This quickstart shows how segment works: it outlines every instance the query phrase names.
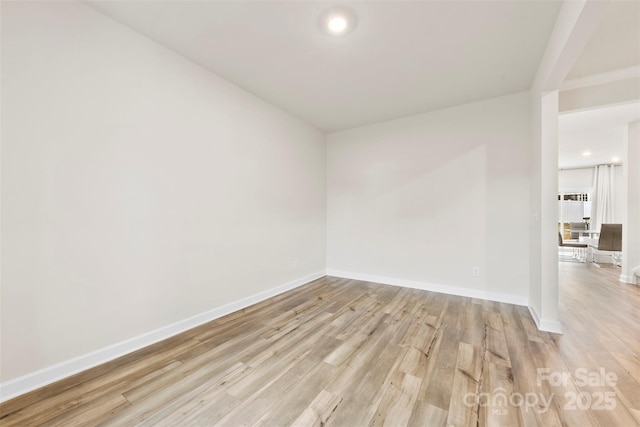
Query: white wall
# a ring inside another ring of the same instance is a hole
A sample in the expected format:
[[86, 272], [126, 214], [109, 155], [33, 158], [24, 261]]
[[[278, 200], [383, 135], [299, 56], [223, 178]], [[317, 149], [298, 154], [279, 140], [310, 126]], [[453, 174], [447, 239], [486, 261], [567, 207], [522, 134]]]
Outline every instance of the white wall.
[[[528, 232], [530, 117], [529, 93], [519, 93], [426, 114], [329, 134], [327, 138], [328, 208], [327, 244], [328, 250], [327, 267], [329, 272], [361, 274], [469, 289], [488, 293], [490, 299], [496, 292], [525, 302], [528, 297], [528, 259], [529, 243]], [[480, 267], [481, 277], [471, 276], [474, 266]]]
[[[136, 336], [211, 309], [324, 270], [325, 266], [325, 138], [324, 134], [78, 2], [2, 2], [2, 331], [1, 378], [3, 382]], [[292, 269], [292, 260], [298, 259], [298, 269]]]
[[558, 170], [558, 191], [570, 192], [573, 191], [583, 191], [586, 189], [591, 189], [593, 182], [593, 168], [583, 168], [579, 169]]

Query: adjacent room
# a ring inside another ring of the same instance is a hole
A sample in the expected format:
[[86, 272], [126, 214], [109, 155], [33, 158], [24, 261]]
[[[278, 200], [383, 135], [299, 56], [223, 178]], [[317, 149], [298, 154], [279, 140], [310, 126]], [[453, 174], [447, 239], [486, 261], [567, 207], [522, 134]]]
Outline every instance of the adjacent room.
[[166, 0], [4, 1], [0, 2], [1, 79], [0, 426], [368, 426], [640, 426], [640, 12], [638, 1], [260, 1]]
[[[620, 267], [622, 263], [622, 233], [617, 233], [614, 239], [609, 240], [601, 231], [604, 223], [605, 230], [625, 226], [628, 195], [626, 191], [627, 171], [623, 164], [628, 138], [628, 124], [640, 120], [640, 104], [635, 102], [612, 106], [564, 113], [560, 115], [559, 132], [558, 211], [559, 218], [560, 246], [571, 252], [570, 256], [581, 262], [593, 262], [597, 267], [604, 263]], [[632, 194], [630, 199], [632, 204], [637, 202]]]

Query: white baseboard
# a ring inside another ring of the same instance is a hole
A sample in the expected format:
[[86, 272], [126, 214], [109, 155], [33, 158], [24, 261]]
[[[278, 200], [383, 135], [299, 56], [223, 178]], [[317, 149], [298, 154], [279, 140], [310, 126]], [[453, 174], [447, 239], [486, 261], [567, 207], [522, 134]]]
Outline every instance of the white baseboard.
[[326, 272], [322, 271], [301, 278], [213, 309], [144, 334], [52, 366], [0, 384], [0, 402], [5, 401], [104, 363], [163, 340], [203, 324], [305, 284], [324, 276]]
[[639, 283], [636, 278], [637, 276], [636, 274], [632, 275], [625, 275], [621, 274], [619, 278], [619, 281], [627, 284], [631, 284], [635, 285]]
[[531, 315], [537, 327], [540, 331], [549, 332], [558, 334], [562, 334], [560, 321], [555, 321], [540, 319], [537, 312], [533, 306], [529, 305], [528, 307]]
[[523, 306], [528, 306], [528, 298], [521, 296], [481, 290], [453, 286], [436, 284], [431, 283], [372, 275], [328, 269], [326, 275], [352, 279], [405, 287], [447, 294], [480, 299], [506, 303]]

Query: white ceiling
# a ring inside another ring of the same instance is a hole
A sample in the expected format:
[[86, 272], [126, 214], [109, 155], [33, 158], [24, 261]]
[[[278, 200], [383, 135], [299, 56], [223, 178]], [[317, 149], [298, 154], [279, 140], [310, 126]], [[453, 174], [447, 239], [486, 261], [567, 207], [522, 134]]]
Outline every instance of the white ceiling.
[[[585, 111], [561, 114], [559, 118], [559, 168], [575, 168], [612, 163], [612, 158], [620, 158], [619, 164], [624, 158], [623, 147], [627, 132], [628, 123], [640, 120], [640, 101], [623, 105], [613, 106]], [[581, 154], [586, 151], [592, 152], [591, 156], [586, 157]]]
[[325, 131], [334, 131], [425, 112], [529, 89], [562, 3], [558, 1], [364, 1], [340, 3], [353, 11], [357, 17], [356, 29], [344, 37], [329, 36], [319, 29], [319, 18], [335, 3], [319, 1], [87, 1], [90, 5], [124, 24], [207, 68], [226, 79]]
[[567, 77], [568, 80], [636, 66], [640, 63], [640, 1], [609, 1], [607, 11], [598, 27], [592, 36]]

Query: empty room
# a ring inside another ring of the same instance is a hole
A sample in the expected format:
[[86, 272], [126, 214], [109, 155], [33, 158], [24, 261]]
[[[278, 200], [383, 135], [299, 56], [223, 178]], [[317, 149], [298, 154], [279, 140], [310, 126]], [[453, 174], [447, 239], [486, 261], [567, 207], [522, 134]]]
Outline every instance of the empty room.
[[167, 0], [1, 1], [0, 6], [0, 190], [0, 426], [580, 426], [640, 426], [640, 2], [631, 0], [471, 1], [260, 1]]

